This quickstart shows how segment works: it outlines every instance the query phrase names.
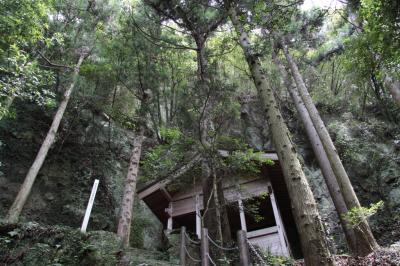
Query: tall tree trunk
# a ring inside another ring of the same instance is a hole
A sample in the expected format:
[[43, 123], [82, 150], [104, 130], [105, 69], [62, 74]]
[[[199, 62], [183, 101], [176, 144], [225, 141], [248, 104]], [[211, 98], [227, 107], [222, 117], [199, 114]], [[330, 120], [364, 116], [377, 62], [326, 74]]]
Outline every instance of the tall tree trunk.
[[[315, 106], [294, 60], [290, 54], [287, 46], [282, 39], [281, 44], [286, 58], [289, 64], [290, 69], [300, 95], [310, 116], [316, 130], [322, 143], [327, 156], [338, 183], [347, 207], [349, 210], [360, 207], [360, 204], [351, 184], [351, 183], [328, 132]], [[361, 255], [366, 255], [368, 254], [378, 247], [368, 223], [366, 219], [362, 219], [360, 225], [354, 228], [361, 235], [361, 239], [359, 237], [358, 239], [356, 252]], [[365, 241], [360, 241], [362, 238]]]
[[[215, 172], [213, 162], [214, 151], [212, 150], [212, 146], [209, 134], [213, 127], [211, 114], [214, 104], [214, 100], [211, 94], [210, 81], [207, 58], [205, 52], [205, 40], [204, 34], [193, 34], [197, 47], [197, 66], [198, 64], [197, 74], [199, 82], [199, 88], [209, 97], [206, 100], [201, 116], [199, 132], [200, 136], [200, 140], [204, 150], [203, 155], [202, 167], [203, 203], [204, 208], [208, 207], [208, 210], [204, 212], [204, 227], [208, 228], [210, 237], [220, 240], [223, 238], [222, 233], [221, 208], [217, 195], [218, 193], [216, 182]], [[222, 208], [226, 208], [226, 206], [222, 206]]]
[[272, 134], [273, 141], [281, 165], [291, 201], [293, 213], [299, 233], [306, 265], [310, 266], [323, 265], [334, 265], [332, 258], [327, 245], [325, 233], [316, 205], [313, 195], [298, 159], [296, 150], [291, 140], [289, 131], [284, 121], [275, 98], [274, 93], [267, 82], [266, 78], [261, 69], [259, 59], [251, 50], [250, 44], [248, 36], [243, 27], [238, 19], [235, 8], [231, 5], [228, 11], [232, 22], [239, 36], [239, 40], [249, 67], [262, 104], [265, 111], [267, 121]]
[[223, 189], [223, 181], [221, 177], [217, 182], [217, 188], [218, 192], [217, 194], [219, 198], [219, 202], [221, 206], [221, 214], [222, 220], [221, 218], [222, 233], [222, 237], [223, 241], [222, 244], [226, 244], [231, 242], [232, 241], [229, 221], [228, 214], [226, 206], [227, 205], [226, 200], [224, 196]]
[[137, 137], [135, 137], [134, 142], [133, 148], [127, 175], [126, 177], [123, 195], [121, 206], [120, 214], [118, 224], [117, 234], [120, 238], [122, 242], [122, 247], [125, 248], [129, 247], [130, 230], [131, 228], [132, 214], [134, 199], [136, 191], [137, 178], [138, 174], [142, 145], [144, 137], [144, 131], [142, 127]]
[[218, 226], [219, 222], [216, 210], [216, 202], [214, 198], [216, 194], [214, 191], [213, 180], [210, 164], [206, 158], [203, 158], [201, 166], [202, 170], [201, 169], [202, 175], [202, 182], [203, 204], [204, 208], [203, 213], [203, 227], [208, 228], [209, 234], [214, 240], [219, 238], [219, 233], [220, 231]]
[[221, 242], [219, 243], [223, 243], [223, 239], [222, 220], [221, 209], [220, 198], [218, 194], [219, 190], [218, 189], [217, 178], [214, 168], [213, 170], [213, 192], [214, 196], [213, 196], [215, 208], [216, 218], [217, 224], [217, 237], [219, 238], [215, 239]]
[[342, 226], [347, 242], [349, 248], [352, 253], [357, 253], [357, 237], [353, 229], [347, 223], [342, 216], [348, 211], [337, 181], [321, 141], [304, 104], [297, 90], [294, 88], [286, 70], [277, 55], [273, 51], [273, 60], [278, 68], [298, 113], [303, 124], [322, 173]]
[[7, 222], [14, 223], [18, 221], [21, 212], [26, 202], [38, 173], [41, 168], [49, 150], [54, 142], [59, 126], [76, 83], [79, 75], [80, 67], [86, 55], [82, 53], [79, 58], [74, 70], [72, 77], [72, 81], [70, 85], [64, 93], [64, 97], [60, 104], [54, 117], [53, 121], [44, 141], [43, 142], [35, 159], [25, 178], [24, 182], [21, 186], [17, 196], [9, 210], [8, 214], [6, 218]]

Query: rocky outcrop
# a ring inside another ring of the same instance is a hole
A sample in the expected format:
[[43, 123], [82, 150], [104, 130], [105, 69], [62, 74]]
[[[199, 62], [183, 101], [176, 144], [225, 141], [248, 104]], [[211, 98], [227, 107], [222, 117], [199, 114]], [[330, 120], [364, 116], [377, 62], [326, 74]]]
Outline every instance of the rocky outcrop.
[[42, 226], [36, 223], [31, 222], [26, 224], [10, 225], [0, 224], [0, 265], [23, 265], [27, 266], [48, 265], [80, 265], [84, 266], [95, 265], [103, 266], [118, 265], [122, 256], [126, 256], [129, 260], [131, 265], [143, 265], [166, 266], [179, 265], [171, 262], [165, 253], [132, 248], [123, 253], [120, 247], [120, 241], [115, 233], [103, 231], [93, 231], [83, 234], [79, 230], [64, 226]]
[[396, 142], [400, 139], [400, 129], [397, 125], [371, 117], [363, 121], [354, 118], [349, 112], [340, 117], [330, 117], [327, 119], [330, 132], [333, 137], [339, 153], [343, 159], [345, 165], [362, 206], [367, 206], [372, 203], [380, 201], [384, 201], [384, 206], [377, 214], [370, 217], [370, 222], [374, 231], [375, 236], [380, 244], [386, 246], [390, 245], [400, 237], [399, 223], [400, 213], [400, 196], [399, 192], [400, 182], [400, 149], [396, 146]]
[[[34, 185], [33, 190], [22, 214], [22, 221], [33, 221], [49, 225], [63, 225], [79, 228], [81, 224], [94, 179], [99, 179], [100, 182], [89, 224], [88, 230], [105, 230], [113, 232], [116, 230], [116, 219], [121, 196], [123, 183], [127, 168], [133, 137], [132, 133], [121, 128], [113, 122], [109, 123], [105, 118], [87, 109], [79, 110], [73, 107], [65, 117], [62, 123], [56, 140], [44, 164]], [[17, 103], [17, 112], [13, 118], [2, 120], [0, 124], [0, 139], [2, 143], [0, 157], [0, 217], [3, 217], [11, 204], [51, 122], [51, 112], [25, 102]], [[132, 244], [138, 247], [145, 247], [153, 249], [159, 248], [162, 227], [143, 203], [138, 202], [135, 207], [136, 213], [133, 223], [135, 232], [132, 236]]]
[[[23, 212], [23, 220], [34, 221], [49, 225], [63, 225], [79, 228], [94, 179], [101, 179], [88, 230], [100, 230], [115, 231], [117, 213], [132, 142], [134, 136], [128, 131], [89, 110], [72, 108], [68, 113], [62, 123], [59, 134], [34, 186], [31, 196]], [[382, 200], [385, 204], [378, 214], [369, 218], [374, 234], [381, 245], [390, 245], [400, 237], [400, 132], [398, 126], [372, 116], [362, 121], [355, 118], [349, 113], [338, 115], [326, 112], [323, 116], [353, 184], [356, 192], [363, 206]], [[51, 112], [30, 104], [17, 102], [18, 108], [14, 118], [4, 119], [0, 122], [0, 163], [0, 217], [4, 216], [14, 197], [51, 122]], [[302, 159], [305, 171], [317, 202], [319, 210], [331, 243], [332, 250], [339, 253], [346, 251], [340, 224], [317, 164], [300, 123], [288, 105], [284, 106], [285, 110], [284, 114]], [[242, 101], [240, 120], [234, 122], [228, 132], [235, 137], [243, 136], [246, 143], [255, 150], [272, 150], [270, 136], [262, 115], [262, 111], [256, 98], [248, 97]], [[132, 246], [151, 250], [166, 249], [161, 224], [144, 204], [137, 201], [132, 229]]]
[[[400, 181], [400, 128], [395, 124], [371, 116], [362, 121], [355, 118], [351, 113], [335, 114], [326, 112], [322, 114], [326, 124], [337, 148], [362, 206], [368, 206], [381, 200], [384, 202], [384, 208], [379, 210], [377, 214], [369, 218], [375, 236], [381, 245], [387, 246], [400, 238]], [[284, 115], [302, 159], [304, 170], [314, 194], [333, 252], [339, 253], [346, 252], [345, 240], [340, 224], [327, 188], [301, 124], [295, 113], [291, 111], [290, 106], [284, 106]], [[271, 149], [268, 129], [263, 119], [262, 112], [258, 105], [258, 99], [247, 95], [242, 102], [241, 116], [243, 128], [242, 132], [249, 146], [257, 150], [266, 150]]]
[[247, 144], [252, 148], [256, 150], [263, 151], [269, 151], [273, 150], [272, 141], [270, 137], [270, 133], [265, 121], [261, 106], [257, 98], [253, 96], [242, 96], [240, 99], [241, 104], [240, 117], [240, 122], [242, 126], [241, 131], [241, 136], [243, 136]]

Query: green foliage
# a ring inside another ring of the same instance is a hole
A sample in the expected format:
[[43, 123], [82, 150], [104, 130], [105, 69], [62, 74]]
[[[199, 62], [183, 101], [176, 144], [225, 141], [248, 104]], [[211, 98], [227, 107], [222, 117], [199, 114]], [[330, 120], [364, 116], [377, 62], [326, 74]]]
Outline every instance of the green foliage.
[[[363, 81], [368, 84], [372, 84], [375, 96], [380, 102], [381, 107], [387, 109], [394, 109], [390, 104], [390, 100], [388, 96], [387, 90], [383, 88], [383, 78], [388, 75], [399, 80], [400, 48], [400, 33], [398, 29], [398, 22], [400, 2], [393, 0], [386, 1], [382, 0], [375, 1], [369, 0], [363, 0], [360, 5], [358, 22], [359, 20], [361, 27], [356, 30], [360, 31], [354, 36], [348, 37], [345, 43], [346, 50], [345, 53], [346, 58], [345, 65], [347, 71], [356, 74], [355, 78]], [[388, 100], [389, 105], [382, 101], [382, 99]], [[399, 110], [395, 109], [393, 113]]]
[[360, 152], [360, 147], [354, 142], [349, 129], [345, 124], [339, 122], [335, 122], [328, 125], [328, 130], [334, 134], [335, 140], [335, 146], [337, 149], [339, 153], [341, 158], [344, 162], [348, 163], [352, 161], [357, 160], [357, 157]]
[[97, 62], [95, 63], [85, 63], [81, 66], [80, 70], [80, 74], [88, 79], [91, 79], [96, 80], [96, 78], [101, 77], [99, 76], [106, 78], [116, 78], [114, 77], [116, 76], [112, 75], [113, 67], [112, 65], [106, 62]]
[[268, 192], [265, 192], [255, 197], [245, 200], [244, 205], [245, 208], [244, 211], [253, 218], [256, 223], [262, 222], [265, 218], [264, 216], [260, 214], [260, 205], [267, 200], [268, 196], [269, 196]]
[[179, 129], [175, 128], [166, 128], [162, 127], [160, 131], [164, 143], [157, 145], [148, 151], [145, 155], [145, 157], [142, 161], [142, 166], [141, 168], [142, 172], [141, 177], [143, 181], [153, 180], [165, 176], [176, 168], [178, 164], [184, 162], [185, 157], [187, 151], [193, 148], [193, 140], [189, 137], [185, 137]]
[[163, 141], [170, 144], [178, 142], [182, 137], [182, 132], [177, 128], [171, 128], [161, 127], [160, 130], [160, 137], [161, 137]]
[[243, 151], [234, 151], [227, 157], [225, 163], [224, 161], [224, 166], [229, 168], [232, 171], [252, 173], [260, 173], [260, 166], [263, 164], [273, 165], [275, 163], [271, 160], [263, 157], [263, 152], [256, 152], [252, 149], [247, 149]]
[[378, 59], [378, 63], [382, 62], [383, 64], [395, 67], [400, 63], [400, 32], [398, 29], [400, 6], [399, 2], [395, 0], [361, 0], [360, 17], [364, 21], [362, 39], [369, 43], [367, 51], [375, 54], [375, 60]]
[[[232, 124], [239, 121], [241, 105], [238, 100], [239, 95], [255, 93], [252, 78], [242, 52], [229, 25], [225, 24], [225, 12], [214, 3], [210, 7], [195, 1], [151, 1], [165, 12], [161, 17], [143, 1], [131, 1], [16, 0], [12, 1], [0, 0], [0, 118], [11, 114], [9, 104], [16, 97], [31, 101], [41, 106], [52, 107], [56, 105], [55, 94], [68, 84], [70, 72], [58, 69], [49, 71], [48, 62], [39, 55], [38, 51], [45, 55], [53, 62], [72, 66], [76, 61], [77, 47], [90, 46], [92, 53], [82, 66], [71, 109], [77, 110], [76, 120], [81, 120], [85, 110], [89, 110], [94, 116], [99, 114], [110, 120], [102, 125], [110, 130], [109, 143], [115, 141], [112, 122], [134, 132], [139, 122], [146, 121], [146, 135], [157, 140], [158, 144], [146, 150], [140, 168], [142, 181], [153, 180], [165, 176], [187, 161], [189, 155], [197, 153], [210, 157], [216, 171], [223, 170], [227, 172], [258, 174], [262, 164], [272, 165], [273, 161], [263, 158], [262, 153], [249, 149], [244, 140], [230, 135], [231, 131], [240, 131]], [[360, 8], [360, 19], [363, 23], [363, 29], [345, 42], [347, 53], [326, 62], [318, 70], [299, 64], [319, 109], [330, 112], [346, 110], [357, 111], [363, 109], [359, 100], [364, 94], [367, 103], [372, 97], [364, 93], [373, 73], [380, 79], [387, 69], [395, 73], [399, 65], [399, 51], [398, 10], [396, 1], [380, 1], [362, 0]], [[247, 30], [258, 29], [251, 32], [252, 49], [264, 57], [262, 68], [270, 74], [271, 41], [258, 32], [260, 28], [287, 34], [293, 42], [293, 54], [300, 59], [306, 54], [312, 59], [342, 43], [342, 36], [350, 33], [350, 25], [339, 15], [333, 15], [320, 32], [326, 13], [318, 9], [303, 14], [298, 8], [298, 0], [274, 0], [270, 1], [243, 1], [240, 6]], [[182, 48], [196, 46], [189, 31], [197, 31], [201, 35], [208, 25], [221, 19], [222, 25], [214, 32], [208, 33], [205, 54], [208, 60], [209, 90], [205, 92], [196, 78], [197, 59], [195, 50]], [[329, 129], [336, 134], [336, 145], [345, 163], [355, 161], [362, 152], [359, 143], [355, 143], [339, 124], [332, 124]], [[203, 117], [204, 105], [210, 102], [214, 105], [210, 112], [214, 127], [208, 133], [212, 148], [206, 150], [198, 140], [200, 122]], [[138, 246], [144, 240], [140, 234], [147, 221], [136, 218], [133, 229], [138, 237], [132, 241]], [[376, 208], [372, 207], [348, 212], [353, 221], [358, 217], [372, 215]], [[7, 236], [1, 236], [9, 243], [20, 236], [21, 231], [11, 231]], [[257, 222], [263, 218], [257, 215], [258, 204], [247, 206]], [[34, 248], [45, 252], [52, 252], [51, 245], [45, 243]], [[65, 124], [68, 130], [62, 142], [75, 130], [68, 120]], [[229, 151], [228, 157], [222, 158], [217, 154], [219, 149]], [[179, 18], [181, 11], [187, 14], [189, 25]], [[330, 84], [340, 80], [342, 88], [336, 90]], [[90, 253], [93, 247], [89, 244], [81, 249]], [[279, 76], [273, 73], [269, 83], [278, 80]], [[333, 75], [334, 64], [341, 65]], [[270, 264], [284, 262], [271, 260]], [[282, 96], [282, 108], [286, 104]], [[166, 18], [175, 17], [176, 22]]]
[[5, 98], [5, 100], [16, 97], [21, 97], [37, 103], [38, 105], [54, 106], [54, 100], [55, 96], [53, 91], [50, 89], [55, 81], [54, 76], [52, 72], [40, 69], [36, 61], [30, 61], [29, 56], [27, 53], [19, 49], [16, 45], [12, 45], [8, 54], [10, 56], [4, 59], [4, 64], [0, 64], [0, 71], [7, 74], [0, 76], [0, 100]]
[[382, 208], [384, 204], [383, 201], [378, 201], [380, 202], [370, 204], [370, 206], [368, 207], [359, 207], [353, 208], [343, 215], [343, 217], [352, 227], [356, 227], [365, 219], [375, 214], [378, 210]]
[[[251, 1], [247, 7], [251, 11], [252, 15], [252, 20], [255, 25], [254, 26], [262, 25], [264, 27], [269, 30], [274, 31], [277, 29], [282, 30], [288, 29], [288, 26], [291, 26], [290, 22], [292, 17], [299, 13], [297, 6], [298, 2], [294, 0], [282, 0], [264, 1], [258, 0], [256, 1]], [[282, 8], [283, 5], [286, 8]], [[268, 14], [267, 16], [264, 14]]]
[[95, 233], [93, 232], [88, 235], [84, 235], [78, 230], [60, 226], [46, 227], [31, 222], [29, 223], [15, 226], [15, 225], [0, 224], [1, 231], [0, 238], [0, 249], [5, 252], [0, 252], [0, 263], [12, 264], [21, 264], [29, 266], [44, 265], [115, 265], [117, 261], [114, 252], [118, 251], [119, 245], [118, 239], [114, 233]]
[[[134, 247], [139, 248], [143, 248], [146, 227], [147, 228], [151, 226], [151, 222], [149, 218], [145, 217], [141, 217], [137, 215], [135, 215], [132, 222], [131, 229], [131, 233], [130, 244]], [[139, 204], [136, 204], [134, 210], [135, 214], [139, 212], [139, 208], [141, 208]]]
[[283, 256], [277, 256], [272, 254], [268, 251], [259, 250], [259, 252], [261, 256], [266, 264], [267, 265], [291, 266], [295, 265], [294, 261], [292, 258]]
[[2, 36], [0, 40], [0, 54], [6, 52], [10, 46], [15, 45], [21, 47], [25, 47], [42, 39], [44, 31], [48, 26], [47, 23], [47, 16], [50, 9], [49, 7], [50, 1], [44, 0], [32, 0], [28, 1], [24, 0], [15, 0], [11, 1], [5, 0], [0, 0], [0, 36]]
[[242, 150], [246, 149], [248, 147], [247, 146], [243, 141], [242, 139], [225, 135], [222, 135], [218, 136], [216, 141], [217, 143], [217, 147], [220, 149], [229, 151]]
[[[175, 156], [178, 155], [176, 151], [171, 151], [169, 145], [158, 145], [150, 151], [146, 153], [145, 158], [142, 162], [143, 163], [142, 167], [143, 173], [147, 174], [142, 175], [142, 180], [147, 180], [157, 178], [161, 173], [165, 173], [170, 170], [174, 167], [176, 162], [172, 154], [174, 153]], [[183, 156], [183, 154], [179, 154], [181, 159]], [[172, 156], [166, 156], [171, 154]], [[180, 158], [175, 158], [178, 159]]]
[[37, 61], [32, 55], [32, 50], [36, 47], [39, 42], [52, 42], [52, 39], [46, 39], [44, 34], [48, 27], [48, 16], [50, 12], [52, 1], [40, 0], [24, 1], [17, 0], [13, 1], [0, 1], [0, 42], [0, 118], [10, 114], [9, 108], [14, 98], [18, 97], [35, 102], [40, 105], [55, 106], [54, 96], [54, 92], [51, 87], [54, 82], [54, 73], [40, 68]]

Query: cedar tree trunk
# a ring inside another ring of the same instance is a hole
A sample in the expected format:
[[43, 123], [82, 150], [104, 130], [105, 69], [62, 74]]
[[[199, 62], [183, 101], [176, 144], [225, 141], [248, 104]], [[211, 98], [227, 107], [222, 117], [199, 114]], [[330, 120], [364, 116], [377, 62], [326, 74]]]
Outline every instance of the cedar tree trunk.
[[221, 216], [221, 212], [217, 195], [215, 171], [213, 167], [213, 155], [212, 146], [210, 140], [209, 133], [212, 128], [212, 119], [211, 114], [214, 103], [213, 96], [210, 95], [210, 82], [207, 58], [205, 52], [205, 45], [206, 39], [203, 33], [192, 34], [197, 46], [197, 76], [199, 83], [199, 89], [203, 91], [209, 98], [205, 103], [200, 122], [200, 140], [204, 150], [202, 164], [202, 191], [203, 189], [204, 222], [203, 226], [209, 229], [209, 236], [216, 240], [222, 240]]
[[293, 87], [287, 72], [282, 63], [275, 53], [273, 51], [273, 60], [279, 70], [282, 77], [298, 113], [303, 124], [322, 173], [339, 218], [344, 232], [345, 234], [349, 249], [354, 253], [357, 249], [357, 241], [355, 233], [351, 227], [346, 222], [343, 217], [348, 211], [335, 176], [318, 134], [315, 129], [307, 110], [297, 90]]
[[258, 57], [254, 55], [251, 49], [248, 36], [237, 16], [235, 8], [230, 6], [228, 11], [232, 22], [239, 36], [239, 40], [250, 70], [262, 104], [265, 111], [266, 119], [271, 130], [273, 142], [276, 149], [290, 197], [293, 212], [300, 238], [306, 265], [311, 266], [330, 265], [334, 265], [331, 255], [328, 248], [323, 226], [319, 215], [313, 195], [298, 159], [296, 150], [291, 140], [289, 131], [283, 119], [273, 92], [268, 83], [264, 74], [261, 69]]
[[143, 137], [144, 131], [142, 128], [136, 138], [135, 136], [133, 148], [127, 175], [126, 177], [123, 195], [121, 206], [120, 214], [118, 223], [117, 236], [121, 239], [123, 248], [129, 247], [129, 242], [131, 226], [133, 205], [136, 189], [137, 179], [142, 146], [144, 135]]
[[[281, 42], [282, 48], [288, 63], [300, 95], [310, 116], [316, 130], [322, 143], [327, 156], [338, 183], [348, 210], [360, 207], [360, 204], [351, 184], [348, 176], [339, 157], [338, 153], [322, 120], [309, 94], [302, 77], [294, 60], [290, 54], [287, 46], [282, 40]], [[377, 248], [378, 246], [373, 235], [366, 219], [362, 219], [361, 224], [354, 228], [361, 236], [359, 240], [363, 239], [363, 241], [357, 241], [357, 248], [356, 252], [360, 255], [367, 255]]]
[[80, 67], [85, 57], [85, 53], [82, 53], [79, 58], [74, 70], [72, 77], [72, 81], [70, 85], [64, 93], [64, 97], [60, 104], [54, 117], [50, 128], [47, 134], [31, 167], [28, 172], [15, 200], [10, 208], [6, 219], [8, 223], [16, 223], [29, 196], [35, 180], [39, 171], [41, 168], [49, 150], [54, 142], [60, 123], [65, 111], [76, 83], [79, 75]]

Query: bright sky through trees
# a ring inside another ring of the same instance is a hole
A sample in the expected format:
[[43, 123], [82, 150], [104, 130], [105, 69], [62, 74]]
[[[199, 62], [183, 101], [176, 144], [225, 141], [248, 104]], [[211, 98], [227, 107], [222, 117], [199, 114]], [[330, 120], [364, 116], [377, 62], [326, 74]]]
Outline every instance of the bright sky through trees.
[[337, 0], [305, 0], [302, 6], [301, 7], [302, 10], [310, 10], [310, 9], [319, 7], [322, 8], [341, 8], [343, 5], [343, 1]]

